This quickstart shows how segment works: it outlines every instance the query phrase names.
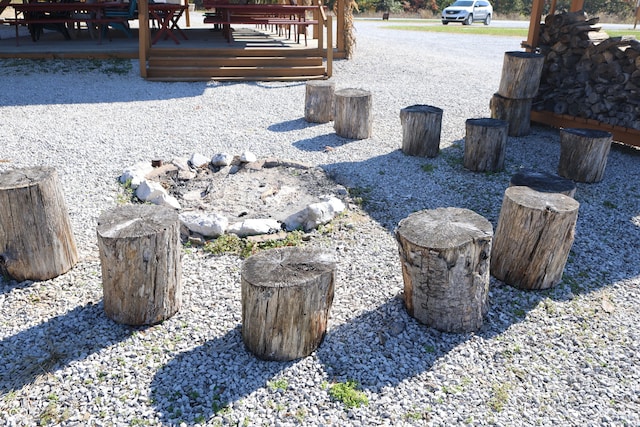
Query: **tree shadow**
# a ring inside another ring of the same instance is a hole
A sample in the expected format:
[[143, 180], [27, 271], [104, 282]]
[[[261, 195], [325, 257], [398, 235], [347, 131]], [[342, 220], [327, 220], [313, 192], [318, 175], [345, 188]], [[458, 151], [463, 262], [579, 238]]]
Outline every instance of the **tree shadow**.
[[0, 395], [32, 383], [39, 376], [53, 372], [75, 361], [86, 359], [90, 355], [119, 342], [130, 336], [132, 332], [140, 329], [118, 324], [107, 318], [104, 313], [102, 301], [98, 304], [89, 304], [75, 308], [69, 312], [51, 319], [11, 336], [6, 337], [0, 341], [0, 357], [3, 362], [0, 366]]
[[[237, 326], [224, 335], [186, 352], [179, 354], [167, 364], [157, 371], [150, 386], [152, 398], [157, 411], [162, 413], [162, 421], [171, 424], [183, 420], [208, 419], [226, 409], [230, 403], [237, 401], [266, 385], [268, 381], [297, 362], [285, 362], [265, 361], [258, 359], [245, 348], [241, 334], [241, 327]], [[209, 390], [203, 396], [195, 390]]]
[[303, 118], [295, 119], [273, 124], [267, 127], [269, 131], [276, 132], [287, 132], [296, 130], [300, 130], [321, 125], [320, 123], [312, 123], [307, 121]]
[[324, 134], [326, 135], [321, 135], [311, 138], [300, 140], [293, 143], [293, 146], [302, 151], [312, 152], [317, 151], [330, 151], [330, 150], [347, 144], [355, 140], [352, 140], [338, 137], [334, 134]]

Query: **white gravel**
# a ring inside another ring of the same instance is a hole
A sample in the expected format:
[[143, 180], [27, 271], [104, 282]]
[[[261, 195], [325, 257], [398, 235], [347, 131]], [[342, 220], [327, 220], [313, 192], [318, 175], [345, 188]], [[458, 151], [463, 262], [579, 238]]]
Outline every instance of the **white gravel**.
[[[473, 209], [496, 225], [503, 193], [513, 173], [522, 166], [555, 173], [559, 156], [558, 130], [534, 126], [530, 136], [508, 139], [505, 172], [490, 174], [470, 172], [461, 167], [465, 119], [488, 116], [489, 100], [498, 87], [504, 51], [519, 50], [520, 38], [465, 36], [384, 30], [382, 21], [358, 22], [356, 57], [333, 64], [337, 88], [365, 88], [373, 93], [374, 122], [372, 138], [355, 142], [335, 136], [331, 124], [308, 124], [303, 119], [305, 83], [152, 83], [139, 78], [135, 61], [124, 75], [89, 69], [87, 61], [33, 62], [0, 61], [0, 169], [40, 165], [54, 166], [60, 177], [82, 260], [69, 272], [49, 281], [18, 283], [0, 278], [0, 425], [29, 426], [48, 423], [72, 426], [194, 425], [307, 426], [497, 425], [504, 426], [640, 425], [640, 231], [640, 159], [636, 150], [613, 147], [602, 183], [578, 185], [576, 199], [581, 203], [575, 239], [563, 282], [550, 291], [522, 292], [492, 279], [489, 312], [483, 328], [476, 333], [456, 335], [437, 332], [409, 318], [399, 297], [403, 287], [393, 227], [413, 210], [451, 206]], [[364, 196], [364, 209], [355, 207], [326, 234], [315, 233], [307, 244], [326, 247], [338, 253], [338, 282], [327, 335], [318, 351], [306, 358], [290, 363], [261, 362], [244, 350], [239, 329], [241, 322], [239, 275], [242, 260], [233, 256], [214, 256], [185, 247], [183, 258], [184, 305], [178, 314], [156, 327], [134, 328], [115, 324], [103, 314], [100, 265], [96, 242], [97, 216], [116, 205], [123, 190], [116, 181], [122, 170], [138, 161], [222, 152], [237, 154], [247, 151], [319, 165], [338, 181]], [[440, 155], [434, 159], [407, 157], [398, 150], [401, 142], [400, 108], [415, 104], [430, 104], [444, 109]], [[355, 379], [368, 399], [368, 404], [351, 410], [328, 395], [331, 384]]]

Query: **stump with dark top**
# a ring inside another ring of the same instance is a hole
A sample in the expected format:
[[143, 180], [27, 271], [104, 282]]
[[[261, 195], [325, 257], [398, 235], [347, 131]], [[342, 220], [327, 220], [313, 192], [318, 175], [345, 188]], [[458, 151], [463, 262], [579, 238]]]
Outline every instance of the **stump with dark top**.
[[599, 182], [603, 179], [607, 161], [612, 141], [612, 134], [606, 131], [589, 129], [569, 128], [560, 129], [560, 147], [561, 151], [558, 170], [558, 174], [562, 176], [578, 182], [591, 183]]
[[423, 157], [436, 157], [439, 151], [442, 118], [443, 110], [437, 107], [426, 105], [414, 105], [401, 109], [400, 114], [400, 118], [403, 131], [402, 150], [407, 155]]
[[248, 258], [243, 264], [241, 272], [242, 324], [242, 335], [245, 346], [257, 357], [265, 360], [288, 361], [307, 356], [317, 349], [324, 337], [334, 294], [336, 262], [332, 253], [316, 248], [287, 247], [260, 252]]
[[396, 233], [403, 273], [404, 289], [404, 300], [408, 313], [424, 324], [446, 332], [469, 332], [480, 328], [488, 308], [489, 272], [489, 260], [493, 232], [491, 223], [483, 217], [470, 210], [458, 208], [439, 208], [413, 213], [399, 223]]
[[531, 99], [535, 97], [538, 91], [545, 57], [541, 54], [517, 51], [505, 52], [501, 78], [499, 86], [498, 94], [505, 98], [514, 99]]
[[70, 270], [78, 261], [77, 249], [63, 193], [55, 169], [51, 167], [30, 167], [10, 170], [0, 173], [0, 272], [18, 281], [31, 280], [39, 281], [54, 278]]
[[335, 91], [334, 98], [335, 105], [334, 114], [334, 129], [337, 135], [345, 138], [358, 139], [365, 139], [370, 137], [372, 133], [372, 121], [373, 117], [372, 106], [372, 96], [371, 92], [361, 89], [353, 89], [352, 88]]
[[487, 118], [481, 118], [477, 119], [467, 119], [465, 124], [466, 132], [464, 150], [464, 167], [472, 171], [498, 171], [504, 169], [504, 163], [508, 130], [508, 122], [502, 120]]
[[125, 205], [103, 213], [98, 219], [97, 234], [101, 265], [104, 297], [104, 309], [107, 316], [118, 323], [133, 325], [149, 325], [158, 323], [171, 317], [180, 309], [182, 301], [181, 268], [180, 223], [177, 212], [172, 209], [155, 205]]
[[305, 119], [307, 122], [320, 123], [326, 123], [333, 120], [334, 104], [335, 82], [326, 80], [311, 80], [306, 83], [305, 102]]
[[578, 213], [579, 203], [571, 197], [558, 193], [545, 193], [536, 191], [528, 187], [514, 186], [506, 189], [495, 234], [491, 256], [491, 274], [496, 278], [512, 286], [523, 289], [547, 289], [561, 282], [563, 271], [573, 242]]
[[530, 134], [530, 119], [532, 103], [532, 99], [514, 99], [506, 98], [497, 93], [493, 95], [490, 101], [491, 118], [502, 120], [508, 122], [508, 135], [516, 137]]
[[553, 193], [560, 193], [570, 197], [574, 197], [576, 190], [576, 185], [572, 180], [561, 177], [557, 175], [528, 169], [522, 169], [513, 175], [510, 181], [510, 186], [524, 186], [540, 192]]

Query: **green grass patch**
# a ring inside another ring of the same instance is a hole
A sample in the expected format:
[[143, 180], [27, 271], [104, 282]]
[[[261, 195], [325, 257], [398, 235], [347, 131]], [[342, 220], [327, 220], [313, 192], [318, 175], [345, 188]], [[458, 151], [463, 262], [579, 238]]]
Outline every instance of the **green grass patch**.
[[234, 254], [239, 256], [245, 258], [259, 251], [290, 246], [298, 246], [302, 244], [304, 232], [296, 230], [288, 233], [284, 239], [266, 241], [257, 243], [246, 239], [241, 238], [233, 234], [224, 234], [214, 240], [205, 243], [204, 247], [204, 251], [215, 255], [228, 254]]
[[407, 31], [417, 31], [443, 33], [496, 36], [509, 37], [527, 37], [528, 32], [528, 28], [509, 28], [474, 25], [467, 26], [457, 25], [444, 25], [440, 24], [430, 25], [413, 25], [408, 24], [404, 25], [395, 25], [384, 27], [388, 29]]
[[342, 402], [346, 408], [357, 408], [364, 405], [368, 405], [369, 402], [366, 394], [358, 389], [358, 383], [353, 380], [348, 380], [344, 383], [337, 383], [331, 386], [329, 390], [329, 394], [332, 399]]

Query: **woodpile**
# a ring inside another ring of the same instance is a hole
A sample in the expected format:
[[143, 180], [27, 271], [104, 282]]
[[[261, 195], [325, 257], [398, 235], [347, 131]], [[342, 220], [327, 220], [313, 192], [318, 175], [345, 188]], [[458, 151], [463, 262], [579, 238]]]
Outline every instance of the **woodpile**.
[[555, 113], [596, 120], [603, 123], [631, 128], [640, 129], [640, 42], [632, 36], [615, 37], [611, 38], [597, 26], [599, 18], [589, 18], [583, 11], [548, 15], [541, 27], [539, 48], [545, 59], [538, 95], [534, 101], [533, 109], [551, 111]]

